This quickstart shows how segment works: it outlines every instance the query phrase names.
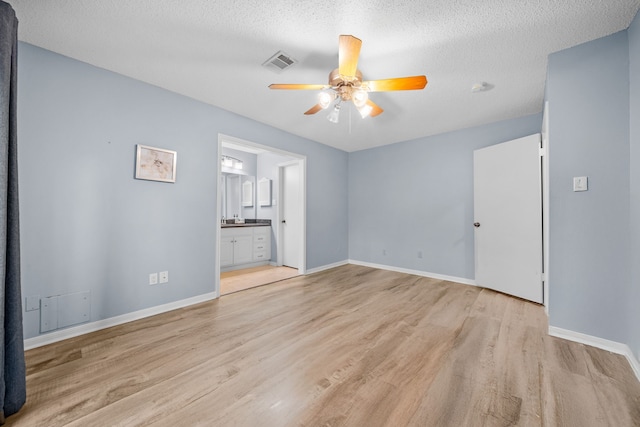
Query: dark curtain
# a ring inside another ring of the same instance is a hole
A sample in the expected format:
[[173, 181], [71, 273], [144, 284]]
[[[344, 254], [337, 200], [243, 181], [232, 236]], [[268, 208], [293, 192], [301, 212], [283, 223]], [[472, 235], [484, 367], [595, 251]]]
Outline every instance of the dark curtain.
[[15, 413], [24, 405], [26, 398], [26, 384], [20, 280], [19, 216], [18, 203], [17, 138], [16, 100], [17, 92], [17, 28], [18, 22], [14, 11], [9, 4], [0, 0], [0, 423], [4, 423], [6, 417]]

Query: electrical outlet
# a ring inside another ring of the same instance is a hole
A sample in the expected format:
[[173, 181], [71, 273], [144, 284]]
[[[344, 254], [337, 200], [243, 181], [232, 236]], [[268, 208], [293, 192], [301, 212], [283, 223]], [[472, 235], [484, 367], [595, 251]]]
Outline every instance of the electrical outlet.
[[154, 285], [158, 284], [158, 273], [153, 273], [149, 274], [149, 285]]
[[167, 283], [169, 280], [168, 271], [163, 271], [159, 273], [159, 283]]

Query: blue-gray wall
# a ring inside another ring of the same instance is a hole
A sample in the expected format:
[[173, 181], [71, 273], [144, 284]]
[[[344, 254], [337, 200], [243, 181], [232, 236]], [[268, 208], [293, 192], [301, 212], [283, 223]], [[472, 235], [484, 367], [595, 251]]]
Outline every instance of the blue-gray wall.
[[[474, 279], [473, 176], [473, 150], [540, 132], [541, 126], [541, 114], [482, 126], [351, 153], [349, 157], [349, 257], [353, 260], [385, 265], [468, 279]], [[422, 251], [422, 258], [418, 258], [418, 251]]]
[[[630, 213], [629, 82], [629, 48], [626, 30], [618, 33], [550, 55], [548, 69], [549, 133], [550, 210], [549, 214], [550, 240], [549, 261], [550, 325], [623, 343], [630, 343], [630, 320], [629, 301], [631, 297], [629, 218]], [[572, 180], [573, 176], [588, 176], [589, 191], [585, 192], [572, 192]]]
[[[21, 42], [19, 48], [19, 157], [23, 295], [43, 297], [89, 290], [92, 294], [91, 322], [211, 292], [214, 288], [215, 243], [218, 231], [216, 219], [216, 182], [219, 165], [217, 149], [218, 132], [307, 156], [307, 268], [318, 267], [347, 259], [347, 153], [278, 130], [251, 120], [170, 92]], [[133, 179], [135, 144], [146, 144], [178, 151], [177, 183], [170, 184]], [[39, 311], [24, 312], [25, 338], [39, 335]], [[169, 270], [169, 284], [148, 286], [148, 273]]]
[[628, 30], [630, 69], [629, 75], [630, 79], [630, 194], [631, 259], [630, 263], [632, 267], [631, 274], [631, 295], [628, 299], [628, 307], [630, 331], [629, 345], [635, 353], [637, 359], [640, 360], [640, 235], [640, 15], [637, 15]]

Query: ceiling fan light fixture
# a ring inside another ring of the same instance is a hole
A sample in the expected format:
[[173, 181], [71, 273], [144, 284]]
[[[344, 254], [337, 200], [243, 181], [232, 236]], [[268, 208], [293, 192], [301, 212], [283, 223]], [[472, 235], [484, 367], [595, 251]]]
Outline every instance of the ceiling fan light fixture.
[[318, 102], [322, 109], [327, 109], [331, 103], [335, 98], [335, 96], [330, 93], [326, 91], [323, 91], [318, 94]]
[[341, 103], [337, 103], [327, 117], [327, 118], [330, 122], [338, 124], [337, 123], [339, 122], [340, 104]]
[[355, 106], [359, 109], [365, 106], [368, 100], [368, 92], [362, 89], [355, 89], [352, 95], [352, 100]]
[[323, 109], [327, 109], [337, 98], [337, 102], [327, 117], [332, 123], [338, 123], [339, 117], [340, 103], [351, 101], [363, 118], [368, 116], [376, 117], [385, 111], [369, 99], [368, 92], [380, 92], [414, 90], [420, 90], [425, 88], [428, 82], [426, 76], [422, 75], [405, 77], [400, 77], [378, 80], [365, 81], [357, 67], [362, 43], [360, 39], [351, 35], [340, 35], [339, 39], [338, 60], [338, 67], [330, 72], [328, 84], [270, 84], [269, 89], [286, 90], [318, 90], [322, 92], [318, 94], [318, 103], [306, 111], [304, 115], [313, 115]]
[[360, 114], [363, 119], [369, 116], [373, 109], [370, 105], [366, 104], [361, 107], [357, 107], [358, 110]]

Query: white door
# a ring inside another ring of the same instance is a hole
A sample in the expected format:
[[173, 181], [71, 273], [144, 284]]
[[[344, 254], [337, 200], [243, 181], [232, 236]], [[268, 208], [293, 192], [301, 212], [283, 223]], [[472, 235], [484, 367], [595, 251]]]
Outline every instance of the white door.
[[283, 194], [281, 195], [282, 211], [281, 225], [282, 229], [282, 249], [282, 261], [283, 265], [295, 268], [299, 268], [299, 238], [301, 230], [301, 214], [299, 209], [301, 193], [300, 188], [300, 169], [298, 163], [282, 167], [282, 177], [283, 181], [282, 186]]
[[509, 294], [539, 303], [543, 302], [542, 265], [542, 220], [541, 185], [540, 134], [526, 137], [474, 151], [474, 211], [475, 243], [475, 280], [477, 285]]

